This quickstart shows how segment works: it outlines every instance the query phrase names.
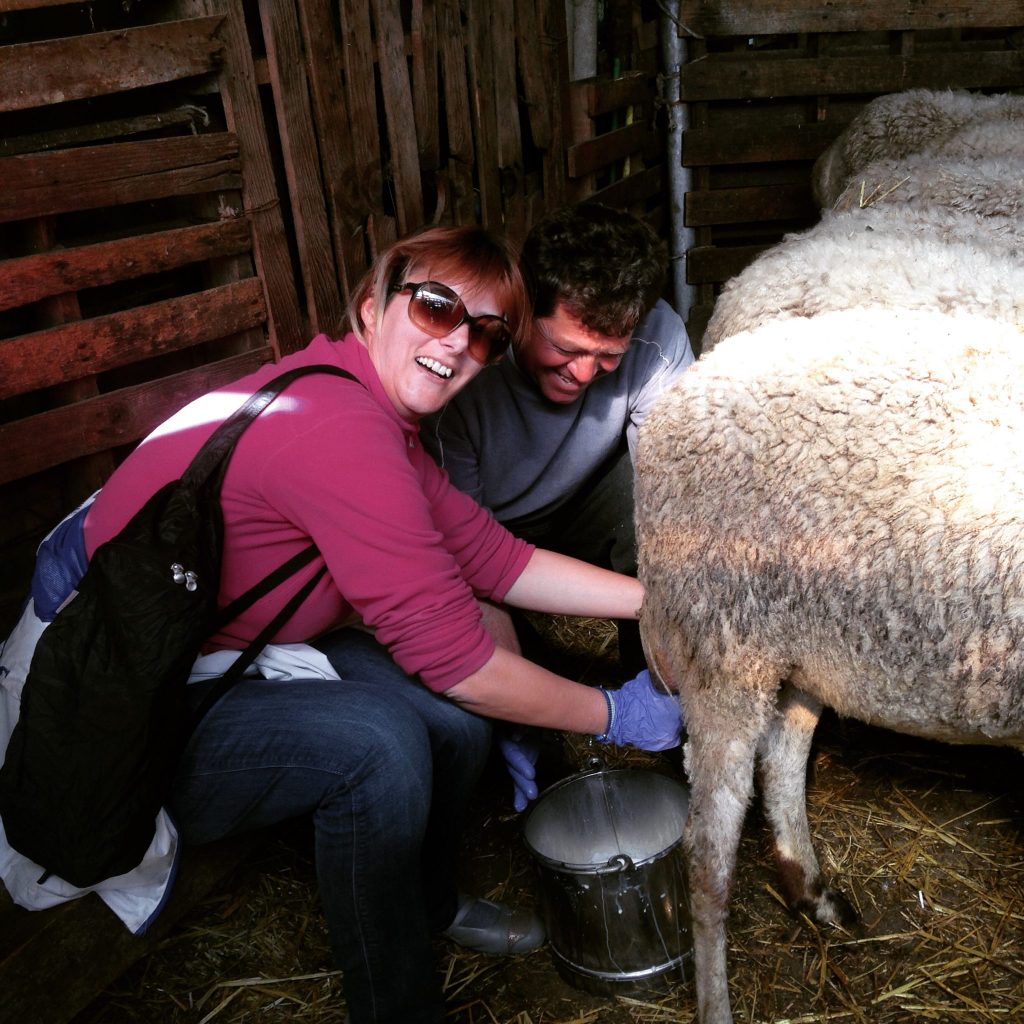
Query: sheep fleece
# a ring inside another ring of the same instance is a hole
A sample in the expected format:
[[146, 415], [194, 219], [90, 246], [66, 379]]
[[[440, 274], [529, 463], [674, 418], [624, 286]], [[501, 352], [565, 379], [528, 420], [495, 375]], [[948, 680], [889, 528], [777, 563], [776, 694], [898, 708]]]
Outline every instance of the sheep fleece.
[[699, 361], [660, 401], [641, 429], [635, 468], [640, 575], [648, 589], [641, 620], [654, 668], [676, 667], [684, 710], [693, 688], [717, 687], [724, 678], [743, 683], [736, 700], [772, 700], [779, 679], [789, 678], [834, 709], [867, 722], [938, 739], [1019, 744], [1024, 716], [1024, 339], [1016, 328], [977, 317], [888, 310], [846, 310], [808, 319], [773, 322], [729, 338]]

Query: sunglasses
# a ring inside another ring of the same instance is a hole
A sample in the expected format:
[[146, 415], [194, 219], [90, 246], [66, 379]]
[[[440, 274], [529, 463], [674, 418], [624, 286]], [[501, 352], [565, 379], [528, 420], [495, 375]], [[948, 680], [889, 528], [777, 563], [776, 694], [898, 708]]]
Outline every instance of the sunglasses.
[[492, 314], [471, 317], [459, 295], [445, 285], [434, 281], [406, 282], [393, 288], [394, 292], [411, 292], [407, 313], [412, 324], [434, 337], [446, 337], [464, 323], [469, 324], [467, 353], [476, 361], [484, 365], [497, 362], [509, 347], [512, 337], [506, 317]]

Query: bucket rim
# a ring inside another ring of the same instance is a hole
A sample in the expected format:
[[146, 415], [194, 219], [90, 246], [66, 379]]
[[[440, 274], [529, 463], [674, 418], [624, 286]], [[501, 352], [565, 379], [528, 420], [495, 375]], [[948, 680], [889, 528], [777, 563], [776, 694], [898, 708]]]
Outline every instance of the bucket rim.
[[677, 849], [683, 841], [682, 832], [678, 838], [652, 855], [636, 861], [627, 855], [615, 855], [604, 864], [576, 863], [555, 859], [541, 852], [530, 841], [527, 834], [529, 822], [545, 798], [570, 785], [596, 775], [624, 774], [656, 777], [678, 788], [689, 797], [685, 783], [668, 774], [648, 769], [629, 767], [607, 767], [602, 764], [584, 769], [558, 780], [539, 793], [523, 820], [521, 831], [523, 843], [530, 855], [544, 867], [560, 873], [573, 874], [608, 875], [645, 867], [662, 859]]

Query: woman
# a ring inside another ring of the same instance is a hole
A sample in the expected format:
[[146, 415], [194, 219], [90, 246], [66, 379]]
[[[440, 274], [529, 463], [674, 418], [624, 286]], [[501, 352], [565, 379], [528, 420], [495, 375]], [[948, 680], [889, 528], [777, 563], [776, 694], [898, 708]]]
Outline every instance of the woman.
[[[327, 572], [256, 663], [260, 674], [232, 688], [203, 718], [183, 755], [170, 797], [170, 814], [185, 842], [201, 843], [303, 814], [312, 815], [322, 902], [353, 1023], [441, 1022], [444, 1011], [430, 940], [435, 931], [486, 952], [521, 952], [544, 941], [538, 922], [521, 911], [456, 894], [456, 862], [463, 811], [489, 751], [490, 717], [664, 746], [678, 741], [678, 708], [641, 677], [613, 696], [560, 677], [497, 647], [481, 624], [477, 596], [537, 610], [618, 618], [637, 615], [643, 592], [637, 581], [542, 551], [516, 539], [451, 484], [419, 445], [417, 424], [502, 353], [529, 324], [524, 287], [507, 246], [479, 228], [433, 228], [386, 248], [352, 296], [352, 332], [339, 342], [319, 335], [304, 349], [186, 407], [145, 440], [119, 468], [83, 515], [85, 554], [115, 534], [158, 486], [179, 475], [213, 428], [270, 377], [297, 365], [330, 364], [352, 372], [359, 384], [316, 373], [296, 380], [248, 429], [235, 448], [220, 494], [225, 523], [221, 604], [227, 603], [313, 540], [320, 557], [210, 639], [210, 652], [198, 660], [189, 692], [201, 700], [205, 677], [218, 674], [301, 585], [325, 565]], [[504, 745], [524, 791], [532, 788], [532, 766], [522, 750]]]

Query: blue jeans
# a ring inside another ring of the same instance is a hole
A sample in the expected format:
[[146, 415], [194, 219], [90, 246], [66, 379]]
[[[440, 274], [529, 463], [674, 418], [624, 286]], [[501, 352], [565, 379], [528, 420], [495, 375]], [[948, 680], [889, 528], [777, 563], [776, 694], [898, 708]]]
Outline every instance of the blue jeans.
[[318, 643], [343, 679], [292, 681], [244, 680], [224, 696], [204, 718], [190, 740], [176, 776], [170, 805], [185, 842], [199, 844], [308, 813], [312, 817], [320, 897], [353, 1024], [438, 1024], [445, 1014], [430, 936], [451, 923], [457, 906], [456, 868], [465, 808], [487, 759], [491, 725], [405, 675], [370, 635], [343, 629]]

